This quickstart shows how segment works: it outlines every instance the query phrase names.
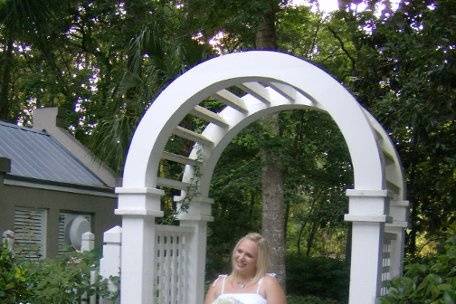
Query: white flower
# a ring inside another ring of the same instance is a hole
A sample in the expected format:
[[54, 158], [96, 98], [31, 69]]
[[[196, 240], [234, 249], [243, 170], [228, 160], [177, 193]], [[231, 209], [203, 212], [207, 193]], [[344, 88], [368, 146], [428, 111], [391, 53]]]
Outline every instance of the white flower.
[[219, 298], [215, 300], [212, 304], [245, 304], [240, 301], [234, 298], [230, 297], [228, 298]]

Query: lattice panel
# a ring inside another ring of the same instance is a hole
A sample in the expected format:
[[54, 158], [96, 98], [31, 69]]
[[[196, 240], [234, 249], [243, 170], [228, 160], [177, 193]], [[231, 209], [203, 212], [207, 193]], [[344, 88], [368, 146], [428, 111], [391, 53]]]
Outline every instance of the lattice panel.
[[382, 286], [380, 292], [382, 296], [388, 293], [388, 289], [387, 287], [388, 283], [391, 279], [391, 272], [390, 274], [391, 266], [391, 259], [392, 245], [392, 241], [397, 237], [393, 234], [389, 233], [385, 233], [383, 245], [382, 256], [382, 271], [381, 278]]
[[187, 280], [188, 248], [189, 244], [188, 239], [192, 231], [185, 227], [157, 225], [155, 266], [156, 274], [154, 285], [154, 291], [155, 303], [160, 304], [179, 304], [186, 303], [186, 292], [187, 288], [186, 284]]

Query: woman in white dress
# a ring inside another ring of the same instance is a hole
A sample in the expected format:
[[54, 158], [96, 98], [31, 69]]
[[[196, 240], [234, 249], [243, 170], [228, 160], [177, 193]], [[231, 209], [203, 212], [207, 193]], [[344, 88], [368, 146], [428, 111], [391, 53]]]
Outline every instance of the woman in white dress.
[[269, 262], [269, 249], [266, 241], [259, 233], [249, 233], [238, 241], [233, 250], [231, 258], [232, 267], [232, 271], [230, 275], [221, 275], [215, 280], [207, 292], [204, 304], [286, 304], [286, 298], [283, 290], [274, 276], [266, 273]]

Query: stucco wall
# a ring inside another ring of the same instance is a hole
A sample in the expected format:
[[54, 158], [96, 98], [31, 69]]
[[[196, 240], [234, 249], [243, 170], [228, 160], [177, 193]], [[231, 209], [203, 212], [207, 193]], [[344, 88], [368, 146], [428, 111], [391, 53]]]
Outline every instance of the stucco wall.
[[95, 196], [90, 194], [72, 193], [52, 190], [31, 188], [22, 186], [4, 184], [4, 176], [0, 171], [0, 233], [7, 229], [14, 230], [14, 209], [17, 207], [27, 207], [42, 208], [47, 210], [47, 236], [46, 257], [52, 257], [57, 254], [58, 246], [58, 218], [61, 211], [88, 213], [92, 214], [92, 231], [96, 237], [96, 247], [101, 247], [103, 233], [114, 226], [121, 224], [121, 218], [113, 214], [116, 207], [116, 198], [112, 197]]

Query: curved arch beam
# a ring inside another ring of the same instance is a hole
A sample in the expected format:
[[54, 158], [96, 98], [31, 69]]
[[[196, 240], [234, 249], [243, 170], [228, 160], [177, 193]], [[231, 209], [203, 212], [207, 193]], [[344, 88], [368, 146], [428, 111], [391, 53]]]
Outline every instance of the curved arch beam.
[[274, 52], [252, 51], [221, 56], [198, 65], [182, 75], [169, 85], [158, 97], [147, 111], [136, 130], [130, 147], [125, 166], [123, 187], [130, 188], [155, 187], [160, 156], [173, 129], [195, 105], [215, 92], [239, 82], [239, 78], [246, 81], [264, 78], [291, 85], [310, 98], [318, 103], [318, 106], [328, 112], [338, 126], [346, 141], [353, 164], [355, 189], [383, 189], [384, 185], [381, 159], [379, 155], [375, 138], [368, 121], [361, 108], [348, 91], [339, 83], [322, 70], [298, 58], [288, 55]]

